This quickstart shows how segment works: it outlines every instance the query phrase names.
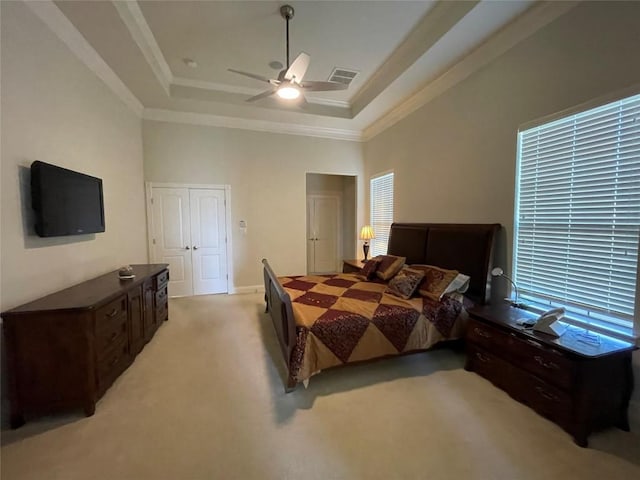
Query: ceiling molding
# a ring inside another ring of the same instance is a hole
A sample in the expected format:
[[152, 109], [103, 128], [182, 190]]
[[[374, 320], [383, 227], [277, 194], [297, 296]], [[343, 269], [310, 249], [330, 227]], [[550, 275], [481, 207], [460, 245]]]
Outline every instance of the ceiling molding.
[[367, 141], [384, 131], [457, 84], [520, 42], [579, 4], [580, 0], [564, 2], [542, 2], [532, 7], [523, 14], [494, 35], [437, 78], [429, 83], [378, 119], [366, 127], [363, 131], [363, 141]]
[[112, 3], [132, 36], [134, 41], [143, 54], [154, 74], [165, 91], [168, 96], [173, 77], [173, 75], [139, 6], [137, 1], [117, 1], [113, 0]]
[[181, 112], [162, 109], [144, 108], [143, 119], [148, 120], [187, 124], [228, 128], [267, 132], [271, 133], [286, 134], [362, 142], [362, 135], [361, 131], [318, 126], [313, 126], [233, 117], [187, 112]]
[[353, 111], [355, 116], [362, 111], [392, 83], [432, 47], [479, 3], [479, 0], [467, 1], [450, 1], [440, 0], [424, 16], [401, 43], [367, 81], [352, 98]]
[[71, 51], [80, 60], [119, 98], [138, 116], [142, 116], [144, 108], [142, 104], [89, 43], [55, 4], [50, 0], [36, 1], [25, 1], [24, 3]]

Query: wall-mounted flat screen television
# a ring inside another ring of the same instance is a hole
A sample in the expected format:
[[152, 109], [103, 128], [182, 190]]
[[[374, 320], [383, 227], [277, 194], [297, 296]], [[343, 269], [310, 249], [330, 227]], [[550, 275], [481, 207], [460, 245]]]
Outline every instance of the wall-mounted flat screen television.
[[32, 206], [36, 216], [35, 227], [36, 233], [41, 237], [80, 235], [105, 231], [104, 203], [103, 198], [102, 180], [98, 178], [39, 161], [34, 161], [31, 166], [31, 186]]

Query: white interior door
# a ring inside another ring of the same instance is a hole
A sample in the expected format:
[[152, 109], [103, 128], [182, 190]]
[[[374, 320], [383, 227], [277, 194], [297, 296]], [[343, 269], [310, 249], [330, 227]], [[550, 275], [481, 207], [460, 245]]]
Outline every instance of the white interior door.
[[227, 264], [226, 241], [225, 194], [224, 189], [191, 189], [189, 193], [191, 217], [192, 261], [193, 267], [193, 294], [198, 294], [227, 293]]
[[168, 264], [170, 273], [169, 290], [172, 296], [181, 296], [192, 295], [193, 289], [193, 274], [192, 267], [190, 221], [189, 200], [189, 190], [185, 188], [165, 188], [153, 187], [152, 192], [153, 237], [154, 257], [155, 261]]
[[326, 273], [335, 272], [339, 263], [339, 239], [340, 211], [339, 198], [335, 196], [308, 196], [308, 269], [310, 273]]

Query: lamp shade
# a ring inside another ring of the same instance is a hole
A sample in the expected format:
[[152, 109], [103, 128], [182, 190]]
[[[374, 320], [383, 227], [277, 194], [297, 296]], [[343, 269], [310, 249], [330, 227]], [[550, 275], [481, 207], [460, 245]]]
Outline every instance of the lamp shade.
[[375, 234], [372, 227], [370, 225], [366, 225], [361, 228], [360, 235], [360, 239], [363, 240], [369, 240], [375, 238]]

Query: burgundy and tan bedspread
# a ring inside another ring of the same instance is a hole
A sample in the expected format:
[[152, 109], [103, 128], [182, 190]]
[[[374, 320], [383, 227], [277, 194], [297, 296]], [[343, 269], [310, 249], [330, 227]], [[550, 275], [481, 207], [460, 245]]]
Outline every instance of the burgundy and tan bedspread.
[[379, 281], [361, 281], [353, 274], [278, 277], [279, 281], [291, 298], [297, 337], [290, 364], [290, 377], [296, 381], [302, 381], [324, 369], [338, 365], [429, 348], [440, 341], [462, 337], [466, 314], [459, 297], [445, 297], [440, 302], [418, 296], [407, 300], [385, 293], [386, 283]]

